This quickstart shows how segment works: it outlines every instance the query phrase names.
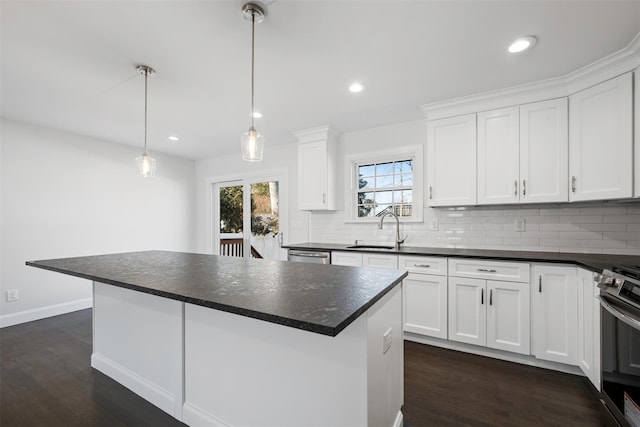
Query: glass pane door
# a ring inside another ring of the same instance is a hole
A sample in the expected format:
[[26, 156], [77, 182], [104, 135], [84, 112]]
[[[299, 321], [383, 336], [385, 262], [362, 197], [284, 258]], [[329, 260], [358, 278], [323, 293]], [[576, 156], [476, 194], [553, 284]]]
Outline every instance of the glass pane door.
[[279, 185], [278, 181], [267, 181], [250, 184], [251, 206], [251, 212], [250, 219], [251, 223], [250, 254], [251, 258], [280, 259], [280, 249]]
[[243, 198], [244, 192], [244, 185], [226, 184], [220, 184], [218, 194], [219, 218], [219, 255], [244, 257], [244, 236], [243, 232], [244, 226], [244, 202]]
[[[286, 259], [286, 251], [281, 248], [282, 242], [280, 206], [280, 185], [279, 180], [270, 180], [225, 182], [216, 184], [217, 189], [218, 223], [217, 236], [214, 236], [214, 245], [219, 244], [219, 254], [225, 256], [260, 258], [276, 260]], [[245, 234], [244, 230], [251, 230]]]

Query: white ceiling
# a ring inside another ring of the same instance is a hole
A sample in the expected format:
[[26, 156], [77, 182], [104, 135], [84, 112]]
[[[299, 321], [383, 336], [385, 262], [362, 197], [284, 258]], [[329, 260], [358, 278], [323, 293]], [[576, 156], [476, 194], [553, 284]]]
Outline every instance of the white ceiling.
[[[267, 2], [268, 16], [256, 28], [256, 108], [265, 115], [256, 121], [256, 128], [266, 136], [266, 146], [296, 141], [291, 132], [330, 123], [343, 132], [421, 118], [420, 105], [550, 78], [563, 76], [627, 46], [640, 30], [640, 1], [516, 1], [394, 0], [378, 1], [280, 0]], [[149, 150], [195, 159], [239, 152], [239, 135], [248, 128], [250, 107], [250, 22], [242, 19], [242, 0], [177, 1], [61, 1], [1, 0], [1, 116], [143, 148], [144, 79], [134, 71], [137, 64], [148, 64], [158, 72], [149, 79]], [[533, 51], [519, 55], [506, 54], [507, 42], [522, 35], [537, 35], [538, 43]], [[365, 93], [348, 93], [348, 84], [357, 79], [366, 85]], [[172, 133], [181, 137], [179, 143], [166, 140]]]

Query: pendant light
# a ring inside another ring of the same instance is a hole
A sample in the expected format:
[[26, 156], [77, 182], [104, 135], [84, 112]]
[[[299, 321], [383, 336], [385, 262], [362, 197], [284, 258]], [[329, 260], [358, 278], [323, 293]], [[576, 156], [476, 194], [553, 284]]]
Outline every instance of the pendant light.
[[248, 131], [241, 135], [241, 140], [242, 160], [253, 162], [261, 161], [263, 152], [264, 142], [264, 136], [255, 130], [254, 123], [254, 38], [255, 24], [263, 21], [264, 17], [264, 10], [256, 4], [252, 3], [247, 3], [242, 8], [244, 18], [251, 21], [252, 25], [251, 52], [251, 125]]
[[155, 70], [149, 66], [143, 65], [138, 65], [136, 69], [138, 73], [144, 75], [145, 87], [144, 110], [144, 151], [141, 156], [136, 157], [136, 162], [140, 175], [146, 178], [154, 175], [156, 163], [155, 159], [147, 153], [147, 133], [148, 128], [147, 119], [147, 80], [149, 76], [155, 74]]

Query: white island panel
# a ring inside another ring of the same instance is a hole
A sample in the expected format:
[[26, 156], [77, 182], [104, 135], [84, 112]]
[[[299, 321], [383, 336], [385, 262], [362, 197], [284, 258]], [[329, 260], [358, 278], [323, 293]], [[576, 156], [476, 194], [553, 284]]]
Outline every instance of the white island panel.
[[[190, 425], [231, 426], [366, 426], [371, 425], [390, 426], [402, 424], [401, 406], [403, 402], [401, 314], [401, 286], [398, 286], [334, 338], [189, 304], [185, 305], [185, 403], [182, 420]], [[392, 334], [391, 348], [383, 353], [383, 334], [390, 329]]]
[[111, 377], [166, 412], [179, 419], [181, 418], [182, 402], [182, 318], [183, 302], [160, 297], [115, 286], [94, 282], [93, 341], [92, 367]]

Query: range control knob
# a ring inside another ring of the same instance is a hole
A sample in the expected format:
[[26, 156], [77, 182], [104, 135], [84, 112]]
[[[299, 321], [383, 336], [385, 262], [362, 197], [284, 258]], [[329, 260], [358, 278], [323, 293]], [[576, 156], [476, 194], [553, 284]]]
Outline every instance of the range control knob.
[[615, 288], [620, 287], [624, 282], [624, 280], [619, 278], [616, 278], [613, 284], [611, 285]]
[[603, 282], [604, 277], [603, 275], [599, 273], [595, 273], [594, 276], [594, 281], [599, 284], [602, 284]]

